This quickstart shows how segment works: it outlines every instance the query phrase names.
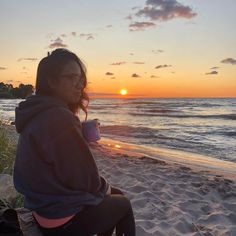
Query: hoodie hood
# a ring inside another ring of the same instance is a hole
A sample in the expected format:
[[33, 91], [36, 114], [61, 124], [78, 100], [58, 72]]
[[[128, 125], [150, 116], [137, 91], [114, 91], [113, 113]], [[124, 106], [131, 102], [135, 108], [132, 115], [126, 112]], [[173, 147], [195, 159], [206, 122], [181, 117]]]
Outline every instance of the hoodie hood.
[[16, 129], [18, 133], [21, 133], [30, 121], [40, 113], [51, 108], [58, 107], [63, 107], [68, 108], [68, 106], [61, 100], [57, 98], [48, 96], [37, 95], [28, 96], [26, 100], [19, 103], [18, 107], [16, 107], [15, 112], [15, 123]]

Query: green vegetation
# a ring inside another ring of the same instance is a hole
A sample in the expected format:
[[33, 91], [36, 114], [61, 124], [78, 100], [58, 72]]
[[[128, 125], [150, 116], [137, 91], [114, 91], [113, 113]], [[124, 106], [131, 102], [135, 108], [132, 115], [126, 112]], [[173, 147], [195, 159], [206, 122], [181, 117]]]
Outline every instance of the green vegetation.
[[[9, 131], [6, 125], [4, 125], [0, 120], [0, 174], [8, 174], [12, 175], [13, 173], [13, 168], [16, 152], [16, 141], [15, 139], [11, 137], [11, 131]], [[4, 207], [21, 208], [23, 205], [24, 198], [20, 193], [15, 200], [14, 203], [10, 204], [7, 200], [0, 197], [0, 209]]]
[[5, 84], [2, 82], [0, 82], [0, 98], [8, 98], [10, 99], [15, 98], [19, 98], [23, 99], [27, 97], [29, 95], [33, 93], [33, 86], [29, 84], [25, 85], [24, 84], [20, 84], [19, 87], [13, 87], [13, 85], [11, 84]]
[[2, 123], [0, 120], [0, 173], [8, 174], [12, 174], [13, 170], [13, 164], [15, 159], [16, 151], [16, 144], [10, 137], [9, 131], [7, 129]]
[[19, 194], [15, 200], [15, 201], [10, 203], [10, 202], [3, 198], [0, 198], [0, 209], [2, 209], [6, 207], [9, 208], [19, 208], [23, 207], [24, 198], [23, 195]]

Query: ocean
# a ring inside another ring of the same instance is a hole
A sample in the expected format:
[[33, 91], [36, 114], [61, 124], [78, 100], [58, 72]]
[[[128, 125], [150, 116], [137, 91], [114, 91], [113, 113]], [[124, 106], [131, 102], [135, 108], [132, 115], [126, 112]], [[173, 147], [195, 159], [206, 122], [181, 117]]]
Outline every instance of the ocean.
[[[190, 98], [186, 99], [174, 98], [167, 99], [153, 98], [117, 99], [100, 98], [91, 100], [88, 113], [88, 119], [93, 119], [98, 118], [101, 125], [101, 136], [122, 142], [155, 148], [164, 148], [189, 152], [199, 154], [218, 159], [236, 162], [236, 99], [195, 99]], [[0, 119], [7, 121], [14, 121], [14, 109], [21, 100], [17, 99], [0, 99]], [[81, 113], [81, 122], [85, 118]]]

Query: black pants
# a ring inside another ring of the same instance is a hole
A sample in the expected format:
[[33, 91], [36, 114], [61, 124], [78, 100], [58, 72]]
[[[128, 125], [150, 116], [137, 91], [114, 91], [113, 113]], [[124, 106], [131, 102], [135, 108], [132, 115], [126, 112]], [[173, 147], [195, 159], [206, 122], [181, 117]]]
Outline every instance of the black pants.
[[85, 209], [74, 216], [73, 218], [63, 225], [58, 227], [52, 228], [44, 228], [40, 226], [39, 227], [44, 236], [89, 236], [97, 234], [99, 236], [111, 236], [116, 227], [116, 236], [135, 236], [135, 223], [132, 208], [129, 200], [124, 196], [120, 190], [112, 188], [111, 195], [107, 195], [104, 199], [99, 205], [95, 206], [90, 206]]

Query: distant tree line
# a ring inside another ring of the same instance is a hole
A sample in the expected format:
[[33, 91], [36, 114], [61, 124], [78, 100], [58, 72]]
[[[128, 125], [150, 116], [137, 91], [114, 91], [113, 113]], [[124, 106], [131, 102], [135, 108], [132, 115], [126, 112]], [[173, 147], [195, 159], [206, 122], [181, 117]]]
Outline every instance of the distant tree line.
[[29, 84], [25, 85], [21, 83], [18, 87], [13, 87], [13, 85], [11, 84], [5, 84], [2, 82], [0, 82], [0, 98], [12, 98], [12, 99], [16, 98], [23, 99], [30, 95], [34, 92], [34, 88], [33, 85]]

